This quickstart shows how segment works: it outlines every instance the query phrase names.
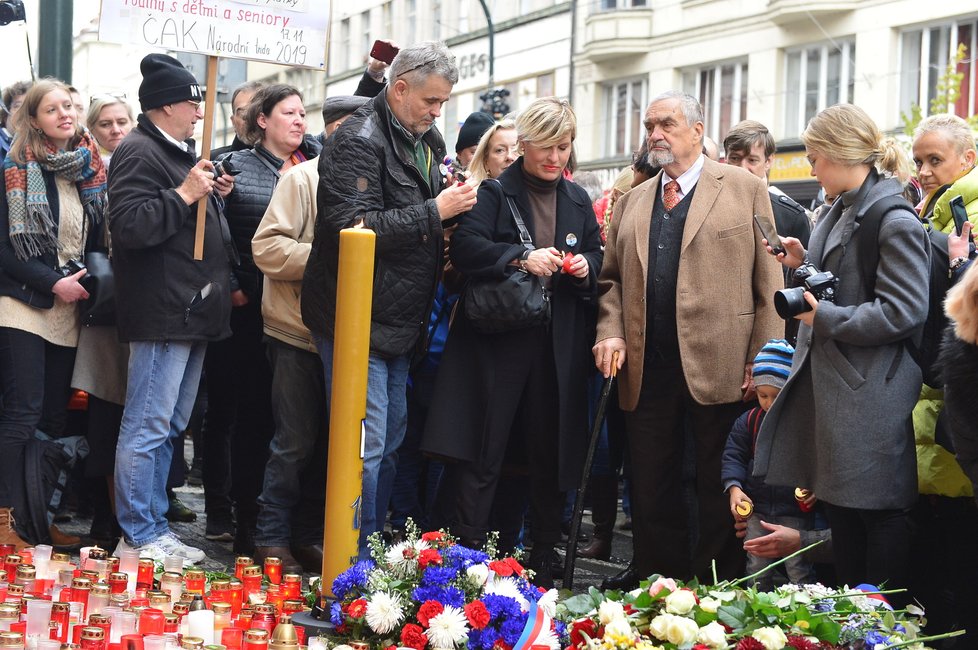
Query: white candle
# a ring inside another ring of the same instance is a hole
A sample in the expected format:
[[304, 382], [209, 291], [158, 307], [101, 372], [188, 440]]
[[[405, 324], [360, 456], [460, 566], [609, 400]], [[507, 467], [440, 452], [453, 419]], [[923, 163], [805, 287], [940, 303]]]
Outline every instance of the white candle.
[[200, 638], [204, 640], [204, 646], [214, 644], [214, 611], [205, 609], [192, 611], [185, 615], [188, 623], [188, 636]]

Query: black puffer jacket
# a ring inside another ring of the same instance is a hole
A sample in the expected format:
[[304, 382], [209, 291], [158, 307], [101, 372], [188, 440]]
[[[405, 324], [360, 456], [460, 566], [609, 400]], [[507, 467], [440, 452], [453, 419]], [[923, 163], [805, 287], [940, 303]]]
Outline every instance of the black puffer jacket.
[[230, 242], [219, 199], [214, 193], [208, 198], [203, 260], [193, 260], [197, 203], [188, 207], [176, 191], [197, 161], [193, 148], [186, 152], [167, 140], [145, 115], [139, 115], [137, 125], [114, 152], [108, 176], [109, 209], [107, 218], [112, 238], [118, 328], [121, 341], [210, 341], [225, 338], [230, 334], [229, 250]]
[[[234, 188], [226, 199], [225, 214], [240, 261], [234, 268], [230, 291], [241, 289], [253, 301], [259, 298], [261, 287], [260, 273], [254, 262], [251, 246], [251, 242], [268, 206], [280, 176], [280, 170], [284, 162], [258, 143], [253, 149], [228, 154], [232, 167], [241, 172], [235, 178]], [[320, 144], [312, 137], [307, 135], [299, 150], [308, 160], [319, 154]]]
[[318, 211], [313, 245], [304, 275], [301, 304], [304, 324], [316, 335], [333, 338], [340, 230], [360, 222], [377, 234], [372, 309], [370, 352], [386, 358], [419, 352], [442, 264], [443, 231], [434, 199], [444, 184], [438, 168], [445, 155], [444, 140], [434, 127], [423, 136], [426, 152], [431, 152], [428, 170], [419, 170], [404, 136], [396, 132], [384, 91], [352, 115], [327, 141], [319, 161]]

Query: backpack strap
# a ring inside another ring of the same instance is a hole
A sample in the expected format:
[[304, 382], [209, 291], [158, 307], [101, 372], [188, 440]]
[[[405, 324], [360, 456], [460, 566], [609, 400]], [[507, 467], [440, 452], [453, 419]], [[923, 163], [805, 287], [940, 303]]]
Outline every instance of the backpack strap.
[[752, 455], [756, 450], [756, 445], [762, 419], [763, 419], [764, 411], [759, 407], [754, 407], [748, 412], [747, 421], [747, 426], [752, 438]]

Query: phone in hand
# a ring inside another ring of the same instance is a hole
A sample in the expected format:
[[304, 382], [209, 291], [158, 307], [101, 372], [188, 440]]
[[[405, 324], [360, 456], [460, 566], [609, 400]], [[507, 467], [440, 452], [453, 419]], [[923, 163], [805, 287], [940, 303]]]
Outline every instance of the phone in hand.
[[964, 223], [969, 220], [962, 196], [958, 195], [950, 200], [950, 206], [957, 236], [961, 236]]
[[755, 214], [753, 216], [754, 221], [762, 235], [767, 241], [772, 250], [775, 255], [786, 252], [774, 225], [764, 220], [759, 215]]
[[389, 66], [399, 51], [399, 48], [383, 40], [376, 40], [374, 43], [370, 52], [370, 57], [388, 64]]

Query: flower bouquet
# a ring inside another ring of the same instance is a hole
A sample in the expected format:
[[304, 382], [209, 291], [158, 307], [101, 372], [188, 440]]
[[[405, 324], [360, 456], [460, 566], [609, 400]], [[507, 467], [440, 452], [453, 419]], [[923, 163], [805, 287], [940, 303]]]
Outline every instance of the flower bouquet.
[[866, 585], [853, 589], [832, 590], [821, 585], [787, 585], [770, 593], [736, 586], [746, 580], [712, 586], [684, 585], [668, 578], [653, 576], [651, 580], [642, 582], [640, 588], [626, 593], [611, 591], [603, 593], [593, 588], [587, 593], [572, 597], [558, 604], [558, 616], [568, 624], [571, 649], [610, 650], [621, 648], [714, 650], [719, 649], [750, 650], [826, 650], [833, 649], [876, 650], [904, 647], [922, 650], [926, 641], [957, 635], [963, 632], [927, 637], [921, 633], [923, 611], [914, 606], [895, 612], [879, 591]]
[[545, 646], [557, 650], [566, 645], [565, 625], [552, 619], [556, 611], [557, 591], [539, 589], [531, 584], [529, 572], [513, 557], [497, 557], [492, 538], [483, 552], [459, 545], [443, 531], [420, 534], [409, 521], [405, 541], [387, 547], [375, 536], [371, 541], [371, 560], [361, 561], [337, 577], [332, 588], [337, 601], [331, 604], [330, 615], [339, 641], [352, 646], [378, 649], [393, 646], [421, 649], [480, 648], [486, 650], [510, 650], [515, 646]]

